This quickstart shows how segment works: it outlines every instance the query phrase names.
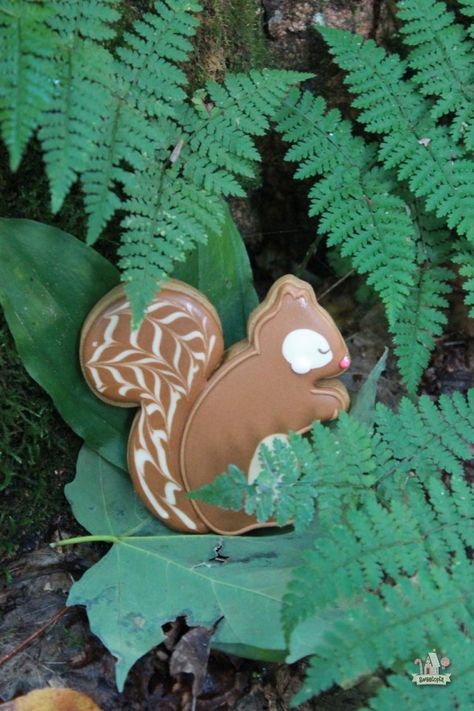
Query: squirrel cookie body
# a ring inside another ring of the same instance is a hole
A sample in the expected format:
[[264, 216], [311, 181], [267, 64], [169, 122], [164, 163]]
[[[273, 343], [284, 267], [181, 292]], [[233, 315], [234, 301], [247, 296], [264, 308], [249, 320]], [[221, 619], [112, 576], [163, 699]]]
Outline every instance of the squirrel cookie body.
[[128, 452], [129, 466], [136, 490], [150, 510], [170, 527], [187, 532], [241, 533], [263, 525], [243, 512], [231, 512], [186, 498], [185, 493], [211, 481], [232, 463], [247, 472], [260, 442], [272, 435], [307, 430], [314, 420], [330, 420], [349, 407], [349, 399], [345, 387], [333, 378], [349, 367], [350, 361], [345, 343], [329, 314], [318, 305], [311, 286], [294, 277], [286, 275], [275, 283], [264, 301], [249, 318], [248, 339], [235, 345], [224, 355], [222, 332], [218, 316], [209, 301], [194, 288], [173, 280], [166, 283], [147, 310], [144, 321], [137, 332], [131, 332], [131, 310], [122, 287], [117, 287], [94, 308], [85, 323], [81, 340], [81, 362], [87, 382], [100, 398], [117, 405], [126, 406], [141, 405], [131, 429]]

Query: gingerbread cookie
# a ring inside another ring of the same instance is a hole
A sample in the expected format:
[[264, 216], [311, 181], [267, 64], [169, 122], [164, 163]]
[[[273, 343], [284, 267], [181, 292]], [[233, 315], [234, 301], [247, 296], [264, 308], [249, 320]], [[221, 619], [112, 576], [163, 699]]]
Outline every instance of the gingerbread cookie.
[[188, 285], [173, 280], [166, 283], [147, 310], [139, 331], [131, 331], [131, 310], [123, 289], [118, 286], [96, 306], [86, 321], [81, 340], [81, 362], [86, 380], [99, 397], [118, 406], [141, 405], [130, 432], [128, 452], [129, 467], [136, 491], [151, 511], [173, 529], [189, 532], [241, 533], [262, 526], [243, 512], [231, 512], [186, 498], [186, 492], [210, 482], [233, 462], [254, 478], [259, 466], [255, 453], [259, 443], [276, 435], [284, 437], [288, 431], [305, 432], [315, 420], [330, 420], [349, 407], [349, 399], [344, 386], [334, 378], [350, 365], [347, 348], [331, 316], [317, 303], [312, 287], [293, 276], [284, 276], [275, 283], [264, 301], [249, 318], [248, 339], [235, 345], [224, 355], [222, 331], [217, 313], [205, 297]]

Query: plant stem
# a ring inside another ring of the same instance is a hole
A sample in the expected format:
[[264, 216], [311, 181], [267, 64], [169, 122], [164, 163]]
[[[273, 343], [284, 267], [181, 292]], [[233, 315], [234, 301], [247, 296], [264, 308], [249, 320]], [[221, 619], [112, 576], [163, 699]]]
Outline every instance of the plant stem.
[[63, 546], [68, 545], [72, 545], [82, 543], [107, 542], [114, 543], [120, 543], [120, 537], [112, 535], [104, 534], [100, 534], [98, 535], [91, 535], [79, 536], [66, 539], [56, 542], [51, 543], [50, 546], [54, 548]]

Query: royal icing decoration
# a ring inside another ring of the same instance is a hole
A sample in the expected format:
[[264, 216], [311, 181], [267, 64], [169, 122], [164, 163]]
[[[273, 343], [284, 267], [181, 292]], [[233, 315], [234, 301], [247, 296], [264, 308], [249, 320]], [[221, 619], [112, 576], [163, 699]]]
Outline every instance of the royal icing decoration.
[[129, 469], [136, 491], [150, 510], [169, 527], [186, 532], [242, 533], [263, 526], [243, 512], [230, 512], [186, 497], [186, 492], [208, 483], [234, 463], [246, 472], [251, 482], [258, 476], [258, 446], [287, 436], [288, 431], [305, 432], [315, 420], [329, 420], [348, 408], [349, 399], [343, 384], [334, 378], [351, 365], [347, 347], [331, 317], [317, 302], [311, 286], [293, 276], [284, 276], [275, 283], [264, 301], [249, 318], [247, 339], [224, 352], [222, 329], [217, 313], [208, 300], [192, 287], [174, 280], [168, 281], [156, 295], [138, 331], [131, 330], [131, 309], [123, 288], [117, 287], [100, 301], [85, 321], [81, 338], [80, 357], [85, 378], [96, 395], [109, 403], [124, 407], [140, 406], [131, 429], [128, 448]]
[[307, 329], [297, 329], [290, 332], [284, 339], [282, 349], [283, 355], [290, 365], [293, 371], [298, 374], [304, 374], [312, 370], [323, 367], [333, 359], [333, 355], [329, 343], [323, 335], [313, 330]]

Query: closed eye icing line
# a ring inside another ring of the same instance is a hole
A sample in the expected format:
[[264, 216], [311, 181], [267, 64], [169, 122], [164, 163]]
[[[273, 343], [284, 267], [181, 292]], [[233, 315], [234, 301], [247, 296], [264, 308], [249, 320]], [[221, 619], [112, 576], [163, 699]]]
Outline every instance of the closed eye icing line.
[[318, 352], [322, 354], [326, 354], [330, 352], [330, 348], [329, 348], [326, 350], [325, 351], [319, 348], [318, 347]]

